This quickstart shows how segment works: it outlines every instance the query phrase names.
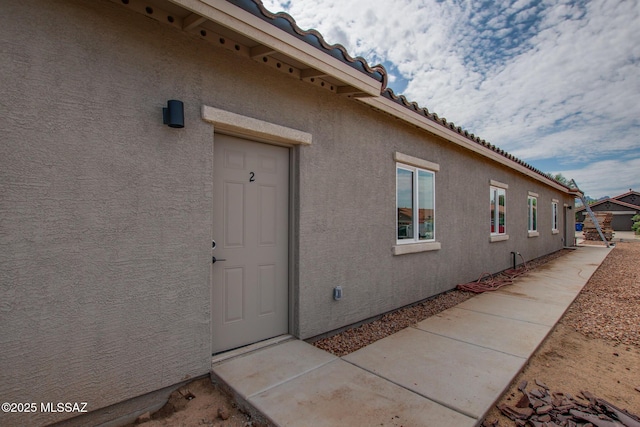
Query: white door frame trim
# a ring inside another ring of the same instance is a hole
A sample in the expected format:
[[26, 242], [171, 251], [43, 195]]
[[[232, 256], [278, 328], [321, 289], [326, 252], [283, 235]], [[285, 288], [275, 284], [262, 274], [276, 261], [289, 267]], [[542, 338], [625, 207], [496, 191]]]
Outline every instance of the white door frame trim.
[[[289, 334], [297, 336], [297, 318], [295, 310], [297, 303], [296, 286], [297, 268], [295, 262], [297, 246], [298, 230], [296, 226], [298, 209], [295, 203], [297, 197], [298, 183], [296, 179], [298, 151], [295, 147], [308, 146], [312, 144], [312, 134], [294, 129], [205, 105], [202, 105], [202, 119], [212, 125], [212, 138], [215, 145], [215, 133], [245, 138], [249, 140], [275, 145], [282, 145], [290, 148], [289, 173], [289, 242], [288, 246], [289, 262], [289, 296], [288, 300]], [[211, 276], [208, 284], [211, 286]]]
[[306, 132], [283, 126], [227, 111], [204, 105], [202, 106], [202, 116], [203, 120], [213, 124], [216, 132], [225, 134], [273, 144], [300, 145], [311, 145], [312, 141], [312, 135]]

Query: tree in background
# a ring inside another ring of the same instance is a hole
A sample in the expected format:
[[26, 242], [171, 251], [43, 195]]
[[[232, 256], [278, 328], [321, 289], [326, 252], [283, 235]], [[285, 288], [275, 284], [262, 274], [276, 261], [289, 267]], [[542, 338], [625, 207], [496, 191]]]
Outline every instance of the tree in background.
[[570, 185], [571, 179], [569, 179], [565, 177], [560, 173], [558, 173], [556, 174], [551, 176], [551, 178], [564, 185], [569, 187]]
[[632, 229], [635, 233], [636, 234], [640, 235], [640, 215], [636, 214], [638, 215], [636, 215], [632, 217], [632, 221], [634, 221], [634, 224], [632, 225]]
[[[547, 174], [548, 177], [568, 187], [572, 187], [571, 183], [572, 179], [567, 178], [560, 173], [554, 174], [556, 175], [551, 174]], [[584, 197], [588, 204], [590, 205], [599, 201], [605, 199], [609, 198], [609, 196], [605, 196], [598, 199], [594, 199], [589, 196], [585, 194]], [[582, 207], [582, 203], [579, 199], [576, 203], [576, 207]]]

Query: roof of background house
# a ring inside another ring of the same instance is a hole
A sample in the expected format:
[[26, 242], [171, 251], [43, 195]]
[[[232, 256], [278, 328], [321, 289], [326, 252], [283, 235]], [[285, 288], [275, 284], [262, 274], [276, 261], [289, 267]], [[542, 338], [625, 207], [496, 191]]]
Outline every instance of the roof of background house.
[[[629, 191], [620, 195], [614, 197], [611, 199], [619, 200], [625, 198], [629, 196], [638, 196], [636, 197], [640, 198], [640, 192], [634, 191], [631, 188]], [[638, 206], [640, 206], [640, 199], [639, 202]]]
[[488, 149], [574, 192], [579, 190], [565, 185], [555, 180], [547, 174], [481, 138], [467, 131], [435, 113], [429, 112], [427, 108], [420, 107], [416, 102], [411, 102], [403, 95], [397, 96], [392, 89], [386, 87], [388, 78], [386, 69], [381, 65], [369, 66], [366, 60], [361, 57], [354, 58], [349, 55], [345, 47], [339, 44], [330, 45], [317, 30], [304, 30], [299, 27], [293, 17], [283, 12], [273, 13], [266, 9], [260, 0], [226, 0], [270, 24], [294, 36], [315, 48], [321, 50], [351, 67], [373, 78], [381, 83], [381, 95], [413, 112], [457, 133], [471, 141]]
[[[620, 206], [634, 209], [636, 210], [640, 209], [640, 206], [629, 203], [624, 202], [617, 200], [614, 198], [606, 198], [589, 205], [591, 207], [593, 207], [601, 205], [607, 203], [611, 203]], [[579, 208], [576, 208], [576, 212], [585, 210], [586, 208], [587, 207], [583, 206]]]

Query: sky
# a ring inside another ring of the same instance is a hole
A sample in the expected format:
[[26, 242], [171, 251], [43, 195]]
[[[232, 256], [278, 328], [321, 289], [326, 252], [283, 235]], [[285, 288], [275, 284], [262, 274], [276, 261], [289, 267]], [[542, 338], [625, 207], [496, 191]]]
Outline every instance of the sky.
[[640, 0], [339, 0], [262, 0], [268, 11], [290, 13], [301, 29], [317, 29], [329, 44], [342, 44], [352, 57], [361, 56], [371, 65], [382, 64], [388, 72], [390, 88], [400, 95], [512, 154], [544, 172], [575, 179], [580, 189], [592, 198], [613, 197], [632, 190], [640, 191]]

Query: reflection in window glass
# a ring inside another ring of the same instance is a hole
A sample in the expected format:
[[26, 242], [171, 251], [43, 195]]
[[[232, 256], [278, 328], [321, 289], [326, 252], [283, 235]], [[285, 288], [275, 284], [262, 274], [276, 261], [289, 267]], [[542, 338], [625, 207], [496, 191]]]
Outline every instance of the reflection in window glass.
[[419, 240], [432, 240], [434, 237], [434, 196], [433, 192], [434, 188], [434, 173], [418, 169], [418, 192], [419, 214]]
[[506, 234], [506, 190], [502, 188], [490, 187], [490, 201], [491, 225], [490, 230], [491, 234], [497, 235]]
[[[397, 237], [398, 241], [402, 240], [406, 243], [410, 241], [435, 240], [434, 199], [434, 172], [429, 171], [405, 165], [397, 165], [397, 172]], [[419, 212], [414, 212], [417, 205]]]
[[537, 198], [533, 196], [528, 196], [528, 230], [532, 232], [537, 230]]
[[397, 226], [398, 228], [397, 239], [413, 239], [413, 182], [414, 180], [412, 171], [397, 167]]
[[498, 214], [499, 234], [505, 234], [506, 212], [506, 194], [504, 189], [498, 189], [498, 198], [499, 200], [498, 207], [499, 205]]

